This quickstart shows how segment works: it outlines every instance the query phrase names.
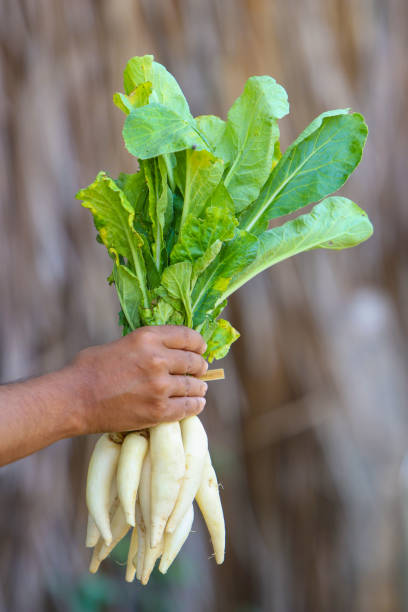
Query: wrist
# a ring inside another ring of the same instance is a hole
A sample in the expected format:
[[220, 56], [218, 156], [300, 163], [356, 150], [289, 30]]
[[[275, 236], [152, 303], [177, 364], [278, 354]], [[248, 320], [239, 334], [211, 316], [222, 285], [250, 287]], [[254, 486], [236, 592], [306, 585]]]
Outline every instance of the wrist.
[[56, 377], [58, 386], [61, 390], [61, 437], [65, 438], [72, 437], [89, 433], [87, 425], [86, 413], [87, 403], [87, 393], [86, 384], [80, 368], [76, 368], [75, 364], [70, 364], [52, 375]]

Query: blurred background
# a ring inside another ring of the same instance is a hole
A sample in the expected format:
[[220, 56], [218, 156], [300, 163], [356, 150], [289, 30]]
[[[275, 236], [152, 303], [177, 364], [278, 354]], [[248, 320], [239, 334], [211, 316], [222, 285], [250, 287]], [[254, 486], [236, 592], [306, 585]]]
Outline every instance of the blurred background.
[[408, 393], [408, 218], [407, 193], [408, 3], [404, 0], [116, 0], [0, 0], [0, 382], [5, 382], [50, 371], [67, 363], [81, 348], [118, 338], [116, 297], [106, 282], [111, 260], [96, 240], [90, 216], [73, 197], [102, 168], [115, 177], [119, 171], [134, 172], [136, 162], [124, 149], [121, 136], [122, 114], [112, 103], [112, 93], [122, 89], [122, 72], [129, 57], [151, 53], [175, 75], [190, 102], [193, 115], [215, 113], [223, 117], [251, 74], [271, 74], [287, 89], [292, 113], [281, 122], [282, 149], [322, 110], [349, 106], [364, 114], [371, 131], [362, 164], [342, 191], [368, 211], [376, 230], [368, 243], [346, 252], [311, 252], [287, 261], [254, 279], [231, 300], [227, 317], [243, 334], [223, 363], [228, 380], [212, 383], [204, 417], [220, 482], [228, 533], [225, 565], [215, 566], [205, 528], [197, 517], [194, 532], [167, 577], [155, 573], [148, 587], [123, 582], [125, 547], [119, 547], [95, 577], [88, 574], [89, 552], [84, 547], [86, 517], [84, 495], [86, 468], [94, 439], [67, 440], [0, 470], [0, 612], [97, 612], [101, 611], [208, 612], [389, 612], [408, 610]]

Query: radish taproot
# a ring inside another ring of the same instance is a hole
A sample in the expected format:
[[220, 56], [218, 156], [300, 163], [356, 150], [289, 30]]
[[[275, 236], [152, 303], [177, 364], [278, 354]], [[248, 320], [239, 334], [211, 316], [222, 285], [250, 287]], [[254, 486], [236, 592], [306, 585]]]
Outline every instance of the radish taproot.
[[185, 458], [185, 472], [178, 497], [175, 506], [166, 526], [166, 532], [170, 533], [174, 532], [193, 502], [201, 482], [203, 470], [208, 448], [208, 439], [204, 428], [200, 420], [197, 416], [192, 416], [184, 419], [180, 422]]
[[148, 447], [148, 443], [144, 435], [138, 431], [127, 434], [122, 444], [117, 471], [117, 485], [119, 498], [128, 524], [135, 527], [135, 507], [137, 492], [139, 486], [140, 476], [144, 458]]
[[137, 554], [133, 558], [133, 564], [136, 569], [136, 576], [138, 580], [141, 580], [143, 572], [144, 561], [146, 544], [146, 528], [144, 523], [139, 500], [136, 503], [135, 514], [136, 524], [138, 535], [138, 545]]
[[137, 526], [133, 527], [131, 537], [128, 554], [127, 561], [125, 578], [126, 582], [133, 582], [135, 578], [136, 572], [136, 568], [133, 562], [134, 557], [137, 555], [138, 547], [138, 539], [139, 541]]
[[109, 545], [103, 543], [99, 550], [98, 554], [100, 561], [104, 560], [128, 532], [130, 528], [129, 524], [127, 522], [121, 505], [118, 506], [111, 520], [111, 525], [112, 539]]
[[170, 533], [165, 532], [164, 539], [163, 551], [159, 567], [159, 571], [164, 574], [165, 574], [170, 566], [173, 562], [187, 538], [191, 530], [194, 517], [194, 511], [193, 506], [191, 503], [185, 514], [177, 525], [175, 530]]
[[112, 539], [109, 516], [110, 498], [110, 492], [120, 453], [120, 444], [113, 442], [108, 434], [103, 434], [98, 440], [93, 451], [89, 464], [86, 491], [86, 499], [88, 510], [96, 524], [105, 543], [109, 545]]
[[150, 429], [151, 484], [150, 537], [150, 544], [153, 549], [160, 543], [168, 519], [174, 508], [180, 489], [185, 470], [185, 459], [180, 424], [176, 423], [162, 423]]
[[152, 469], [150, 453], [148, 453], [145, 458], [142, 469], [139, 492], [139, 497], [141, 510], [146, 533], [143, 568], [141, 579], [142, 584], [146, 585], [156, 562], [160, 555], [162, 550], [162, 543], [161, 539], [156, 546], [151, 546], [151, 495]]
[[202, 478], [201, 484], [195, 497], [208, 529], [211, 539], [217, 564], [223, 563], [225, 551], [225, 525], [217, 478], [215, 471], [212, 465], [209, 453], [207, 452]]

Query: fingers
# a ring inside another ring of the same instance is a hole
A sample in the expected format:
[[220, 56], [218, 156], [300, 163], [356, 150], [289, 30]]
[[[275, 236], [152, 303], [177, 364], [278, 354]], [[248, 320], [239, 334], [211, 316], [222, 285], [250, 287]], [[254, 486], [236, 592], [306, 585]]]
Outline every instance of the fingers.
[[170, 349], [177, 349], [189, 351], [202, 355], [206, 349], [206, 344], [199, 332], [183, 326], [173, 325], [167, 325], [165, 326], [149, 326], [149, 330], [153, 331], [160, 336], [164, 345]]
[[199, 414], [204, 409], [206, 400], [202, 397], [175, 397], [168, 400], [165, 418], [166, 422], [171, 422], [178, 421], [188, 416]]
[[168, 394], [170, 398], [175, 397], [196, 397], [203, 396], [206, 394], [208, 386], [205, 382], [191, 376], [180, 376], [174, 375], [169, 377], [168, 390]]
[[185, 350], [168, 349], [166, 351], [167, 355], [166, 355], [169, 365], [169, 374], [190, 374], [199, 377], [204, 375], [208, 369], [208, 364], [202, 356], [197, 354], [197, 353]]

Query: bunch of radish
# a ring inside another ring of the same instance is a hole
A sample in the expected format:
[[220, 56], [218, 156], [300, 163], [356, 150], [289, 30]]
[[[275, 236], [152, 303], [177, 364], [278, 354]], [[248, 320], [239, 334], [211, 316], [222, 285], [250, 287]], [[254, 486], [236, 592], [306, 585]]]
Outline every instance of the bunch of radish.
[[[334, 195], [360, 162], [368, 131], [363, 116], [347, 108], [325, 111], [314, 119], [282, 154], [278, 121], [290, 111], [286, 91], [271, 76], [251, 76], [228, 112], [227, 121], [213, 115], [193, 116], [183, 92], [173, 76], [150, 55], [130, 58], [124, 72], [124, 93], [115, 93], [113, 102], [126, 116], [123, 129], [124, 144], [135, 161], [134, 172], [113, 178], [101, 171], [90, 185], [76, 195], [92, 213], [98, 241], [106, 247], [114, 265], [108, 281], [115, 286], [120, 304], [119, 322], [125, 335], [143, 326], [184, 325], [199, 331], [208, 346], [204, 357], [208, 362], [225, 357], [239, 333], [226, 319], [219, 318], [231, 295], [256, 275], [293, 255], [317, 249], [338, 250], [356, 246], [370, 237], [374, 229], [365, 212], [350, 199]], [[104, 434], [98, 441], [90, 463], [87, 488], [89, 517], [87, 545], [94, 548], [90, 571], [95, 572], [114, 546], [133, 528], [126, 577], [130, 582], [136, 576], [146, 585], [156, 560], [161, 557], [159, 571], [166, 572], [189, 534], [193, 518], [193, 503], [196, 499], [210, 532], [217, 564], [224, 560], [225, 529], [217, 481], [208, 452], [206, 434], [197, 416], [176, 423], [162, 424], [143, 432], [133, 432], [126, 435]], [[298, 215], [298, 210], [316, 203], [306, 214]]]
[[131, 583], [135, 577], [145, 586], [156, 563], [160, 557], [159, 572], [166, 573], [190, 533], [194, 516], [193, 503], [195, 499], [202, 513], [211, 537], [216, 562], [220, 565], [224, 561], [225, 539], [225, 526], [217, 479], [209, 454], [207, 436], [200, 419], [195, 415], [184, 419], [180, 422], [160, 424], [148, 430], [131, 432], [123, 436], [119, 434], [103, 434], [96, 443], [89, 465], [87, 481], [86, 498], [89, 513], [86, 541], [86, 546], [94, 548], [89, 570], [94, 574], [102, 562], [119, 542], [132, 530], [126, 570], [126, 580]]

